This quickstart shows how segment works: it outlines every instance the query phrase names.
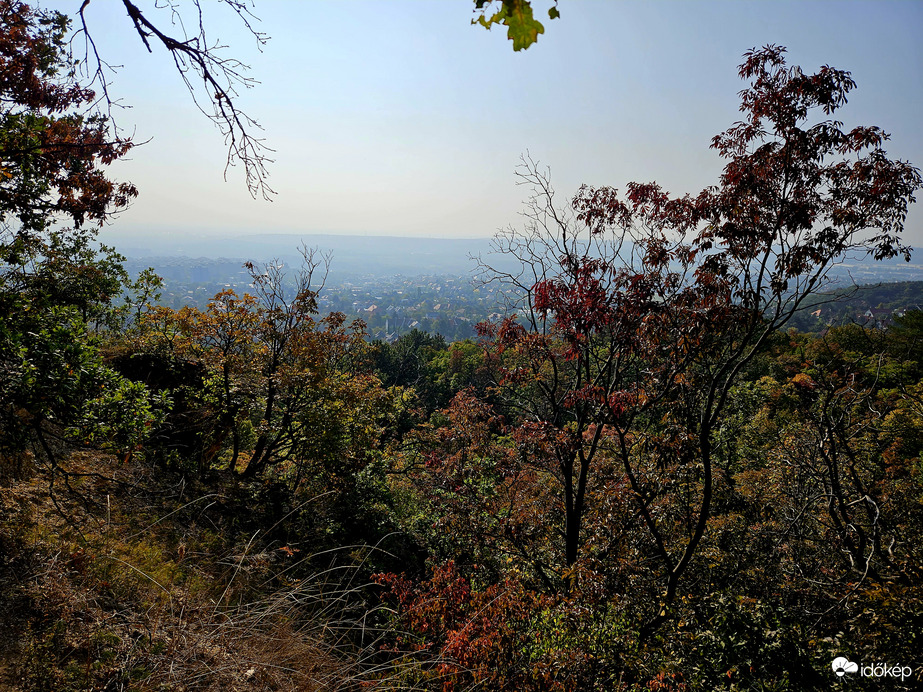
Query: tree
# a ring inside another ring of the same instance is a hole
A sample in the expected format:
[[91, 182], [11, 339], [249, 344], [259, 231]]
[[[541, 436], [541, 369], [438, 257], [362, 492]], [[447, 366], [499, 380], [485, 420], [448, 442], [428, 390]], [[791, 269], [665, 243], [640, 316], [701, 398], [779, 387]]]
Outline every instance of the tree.
[[[133, 426], [153, 420], [145, 390], [122, 379], [102, 363], [97, 335], [120, 320], [114, 301], [129, 284], [119, 256], [110, 248], [93, 249], [92, 241], [99, 226], [131, 201], [137, 193], [132, 184], [109, 181], [104, 168], [129, 152], [131, 141], [111, 136], [108, 118], [93, 111], [95, 93], [77, 81], [74, 65], [65, 54], [68, 19], [59, 13], [36, 10], [21, 2], [2, 0], [0, 7], [0, 313], [4, 314], [0, 337], [0, 446], [18, 452], [35, 440], [53, 467], [56, 463], [48, 438], [110, 440], [126, 452], [142, 437]], [[95, 412], [108, 408], [114, 420], [101, 426]], [[113, 423], [116, 419], [128, 422], [127, 429]]]
[[[528, 226], [498, 235], [495, 249], [520, 260], [523, 271], [502, 273], [483, 265], [486, 279], [504, 284], [521, 310], [519, 317], [481, 327], [491, 349], [496, 383], [518, 424], [524, 459], [557, 479], [562, 565], [574, 566], [581, 557], [608, 560], [620, 546], [593, 537], [621, 535], [591, 509], [604, 502], [614, 483], [627, 485], [635, 515], [627, 520], [643, 525], [647, 538], [635, 547], [655, 569], [663, 595], [647, 631], [663, 622], [710, 523], [717, 467], [715, 444], [730, 392], [744, 369], [809, 296], [825, 285], [828, 270], [848, 253], [862, 252], [878, 259], [910, 254], [900, 236], [907, 210], [922, 182], [919, 170], [906, 162], [890, 159], [882, 147], [889, 136], [874, 126], [847, 130], [829, 117], [842, 106], [855, 85], [849, 73], [826, 66], [811, 76], [785, 64], [783, 47], [769, 46], [746, 53], [739, 75], [751, 83], [741, 94], [742, 120], [712, 140], [712, 146], [727, 162], [719, 183], [694, 196], [672, 197], [655, 184], [630, 183], [624, 198], [614, 188], [581, 188], [568, 210], [556, 207], [549, 176], [528, 159], [519, 175], [534, 191], [526, 212]], [[590, 515], [603, 524], [586, 527]]]
[[354, 415], [357, 410], [375, 409], [378, 389], [368, 374], [364, 325], [358, 321], [348, 325], [340, 312], [317, 319], [316, 299], [325, 282], [330, 258], [307, 248], [302, 248], [303, 264], [293, 278], [293, 285], [286, 287], [280, 262], [270, 262], [261, 266], [249, 264], [259, 302], [260, 325], [254, 331], [255, 338], [265, 349], [259, 364], [261, 377], [260, 410], [252, 418], [259, 435], [243, 476], [254, 477], [286, 462], [296, 469], [293, 475], [296, 487], [310, 465], [320, 466], [336, 476], [338, 463], [347, 466], [344, 450], [371, 444], [364, 427], [370, 419], [358, 420], [364, 414]]
[[[218, 293], [203, 311], [188, 306], [176, 311], [160, 306], [143, 314], [136, 334], [138, 350], [167, 369], [202, 371], [203, 385], [188, 398], [195, 400], [195, 426], [199, 439], [195, 462], [204, 473], [218, 464], [244, 479], [273, 477], [297, 485], [320, 466], [327, 479], [357, 472], [366, 460], [360, 458], [376, 444], [377, 420], [388, 407], [388, 396], [372, 373], [363, 322], [347, 324], [341, 312], [316, 319], [316, 298], [324, 283], [329, 258], [304, 248], [302, 268], [287, 278], [278, 259], [264, 264], [247, 263], [255, 295], [239, 296], [230, 288]], [[174, 379], [167, 384], [176, 398], [188, 383]], [[164, 430], [165, 437], [175, 437], [175, 431]]]
[[97, 95], [76, 80], [75, 65], [64, 56], [68, 19], [60, 13], [35, 10], [22, 2], [3, 0], [0, 4], [0, 162], [3, 178], [0, 182], [0, 224], [16, 239], [4, 239], [2, 260], [14, 263], [29, 235], [46, 230], [50, 220], [57, 216], [66, 218], [76, 227], [101, 223], [130, 202], [138, 191], [129, 183], [116, 184], [106, 178], [103, 167], [126, 155], [132, 146], [130, 140], [111, 137], [106, 116], [91, 113]]
[[447, 346], [444, 338], [439, 334], [433, 335], [415, 328], [401, 336], [392, 344], [379, 341], [374, 344], [374, 350], [376, 369], [384, 386], [412, 387], [420, 399], [425, 409], [429, 412], [448, 403], [440, 383], [434, 382], [433, 362], [439, 355], [446, 352]]
[[15, 237], [15, 263], [10, 256], [0, 274], [0, 358], [0, 452], [18, 454], [33, 445], [50, 466], [52, 484], [57, 474], [71, 475], [59, 466], [57, 449], [80, 442], [130, 455], [146, 438], [150, 428], [169, 408], [168, 399], [152, 396], [145, 386], [125, 379], [105, 363], [99, 348], [105, 336], [122, 327], [132, 304], [117, 305], [117, 298], [137, 285], [130, 281], [121, 264], [123, 258], [104, 245], [100, 250], [90, 245], [91, 232], [53, 230], [46, 237], [22, 233]]
[[[247, 265], [262, 307], [262, 318], [256, 334], [266, 351], [261, 373], [266, 382], [265, 401], [261, 430], [246, 470], [247, 475], [253, 476], [265, 469], [281, 450], [290, 448], [293, 418], [301, 398], [296, 375], [289, 370], [297, 359], [294, 352], [304, 349], [306, 336], [315, 329], [316, 297], [323, 286], [329, 267], [329, 256], [316, 260], [314, 251], [303, 247], [302, 251], [304, 263], [295, 280], [294, 295], [287, 298], [282, 265], [278, 260], [267, 263], [261, 267], [252, 263]], [[323, 265], [323, 271], [320, 285], [312, 284], [315, 272]], [[302, 361], [302, 375], [308, 367]], [[311, 371], [316, 372], [316, 362]], [[301, 385], [308, 384], [301, 378]]]

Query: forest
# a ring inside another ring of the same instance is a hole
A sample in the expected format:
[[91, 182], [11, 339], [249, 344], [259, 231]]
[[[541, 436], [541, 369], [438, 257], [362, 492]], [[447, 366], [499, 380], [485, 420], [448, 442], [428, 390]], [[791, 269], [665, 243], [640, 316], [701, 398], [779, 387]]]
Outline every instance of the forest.
[[[249, 262], [250, 291], [222, 290], [203, 308], [158, 303], [161, 281], [152, 270], [130, 276], [117, 250], [95, 242], [99, 229], [139, 193], [108, 176], [134, 144], [111, 130], [94, 91], [81, 82], [65, 46], [68, 16], [2, 0], [0, 14], [0, 690], [518, 690], [674, 691], [737, 690], [917, 689], [923, 677], [923, 311], [909, 309], [886, 323], [846, 324], [809, 332], [792, 321], [828, 289], [830, 270], [850, 252], [883, 259], [910, 255], [901, 231], [922, 180], [919, 168], [885, 153], [887, 134], [873, 125], [845, 129], [835, 117], [855, 85], [849, 72], [825, 66], [813, 75], [787, 63], [784, 48], [772, 45], [746, 52], [741, 65], [740, 120], [713, 138], [712, 147], [725, 163], [720, 179], [697, 194], [673, 198], [654, 183], [581, 188], [571, 200], [556, 198], [549, 171], [526, 156], [516, 174], [529, 194], [521, 222], [494, 237], [503, 266], [480, 260], [479, 277], [505, 299], [505, 315], [479, 323], [476, 338], [452, 342], [416, 329], [391, 342], [370, 338], [364, 322], [321, 310], [327, 260], [306, 248], [300, 268]], [[530, 4], [504, 1], [491, 22], [509, 25], [506, 13]]]

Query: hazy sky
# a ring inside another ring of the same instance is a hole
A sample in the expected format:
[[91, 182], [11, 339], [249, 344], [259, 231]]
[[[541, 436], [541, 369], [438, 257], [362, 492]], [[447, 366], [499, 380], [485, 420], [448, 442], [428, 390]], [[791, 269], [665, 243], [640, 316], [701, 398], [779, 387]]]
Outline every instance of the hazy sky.
[[[194, 107], [163, 52], [146, 53], [118, 2], [93, 0], [86, 13], [101, 52], [110, 63], [122, 64], [111, 90], [132, 108], [118, 115], [120, 124], [134, 129], [136, 141], [151, 140], [113, 168], [114, 177], [133, 180], [141, 190], [140, 200], [115, 223], [118, 230], [186, 232], [306, 232], [468, 237], [487, 236], [516, 220], [525, 190], [516, 187], [513, 172], [523, 151], [549, 166], [562, 202], [582, 183], [623, 187], [626, 182], [655, 180], [674, 193], [694, 192], [716, 181], [722, 162], [708, 147], [711, 138], [738, 119], [738, 92], [745, 86], [736, 75], [743, 51], [772, 42], [787, 46], [789, 62], [812, 71], [825, 64], [852, 71], [858, 87], [839, 117], [848, 125], [877, 124], [892, 134], [888, 154], [923, 166], [923, 1], [821, 2], [560, 0], [561, 19], [545, 22], [546, 32], [530, 50], [515, 54], [501, 27], [488, 32], [471, 24], [472, 0], [345, 0], [309, 1], [257, 0], [254, 11], [271, 40], [262, 53], [227, 9], [213, 0], [202, 0], [210, 36], [229, 46], [226, 53], [248, 63], [260, 84], [243, 94], [239, 103], [264, 126], [266, 142], [275, 150], [270, 182], [279, 194], [272, 203], [249, 198], [239, 169], [222, 176], [225, 153], [221, 136]], [[911, 214], [909, 239], [923, 246], [923, 211]], [[74, 13], [82, 0], [40, 3]], [[548, 3], [535, 0], [538, 15], [545, 20]]]

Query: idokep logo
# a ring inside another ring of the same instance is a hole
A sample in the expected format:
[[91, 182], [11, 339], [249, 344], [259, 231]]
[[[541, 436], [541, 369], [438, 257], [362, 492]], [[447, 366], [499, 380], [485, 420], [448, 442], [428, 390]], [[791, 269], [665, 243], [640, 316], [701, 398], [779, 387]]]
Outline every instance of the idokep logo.
[[836, 676], [841, 678], [848, 674], [853, 674], [857, 673], [862, 677], [889, 677], [900, 678], [902, 681], [911, 676], [912, 672], [911, 666], [896, 665], [892, 666], [886, 663], [876, 663], [873, 665], [861, 665], [850, 661], [844, 657], [836, 657], [832, 663], [832, 669]]
[[832, 668], [834, 672], [838, 677], [842, 677], [847, 673], [853, 673], [858, 672], [859, 668], [858, 664], [851, 662], [846, 657], [836, 657], [832, 663]]

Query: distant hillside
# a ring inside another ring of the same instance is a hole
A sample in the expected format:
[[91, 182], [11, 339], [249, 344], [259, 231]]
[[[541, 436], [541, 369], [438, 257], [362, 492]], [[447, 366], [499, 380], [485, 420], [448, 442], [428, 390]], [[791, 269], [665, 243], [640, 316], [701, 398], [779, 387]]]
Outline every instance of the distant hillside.
[[[396, 278], [451, 277], [462, 281], [473, 273], [475, 264], [470, 257], [481, 255], [499, 269], [514, 270], [508, 258], [491, 254], [490, 239], [415, 238], [380, 236], [269, 234], [239, 234], [223, 237], [192, 233], [158, 236], [107, 231], [102, 239], [128, 257], [127, 268], [133, 274], [151, 265], [167, 281], [167, 303], [176, 306], [186, 303], [204, 305], [213, 294], [225, 286], [245, 290], [251, 280], [242, 265], [246, 260], [261, 261], [278, 259], [290, 265], [300, 265], [299, 247], [303, 244], [332, 256], [328, 289], [348, 283], [360, 286], [372, 296], [376, 286]], [[828, 292], [813, 297], [793, 319], [791, 326], [801, 331], [816, 332], [832, 324], [868, 321], [867, 311], [877, 309], [876, 321], [887, 320], [890, 312], [923, 306], [923, 265], [896, 259], [880, 262], [863, 259], [851, 259], [832, 268], [831, 276], [835, 281]], [[464, 316], [477, 322], [486, 316], [472, 313]], [[336, 307], [350, 314], [350, 306]]]
[[[237, 266], [246, 260], [263, 261], [277, 258], [293, 264], [299, 260], [298, 251], [302, 244], [332, 254], [331, 279], [350, 280], [357, 277], [381, 276], [460, 275], [470, 272], [474, 266], [470, 256], [490, 255], [490, 238], [422, 238], [320, 234], [248, 234], [232, 233], [226, 236], [201, 234], [194, 231], [158, 234], [106, 230], [101, 236], [102, 241], [112, 245], [132, 260], [157, 259], [147, 263], [167, 271], [180, 267], [193, 268], [197, 266], [209, 274], [220, 265]], [[851, 259], [834, 267], [831, 274], [845, 284], [869, 284], [883, 282], [923, 281], [923, 264], [905, 262], [899, 259], [877, 262], [866, 259]], [[490, 261], [506, 268], [512, 267], [508, 259], [494, 255]]]
[[900, 281], [839, 288], [829, 293], [813, 296], [795, 316], [790, 326], [805, 332], [817, 331], [827, 326], [853, 322], [883, 325], [889, 323], [892, 315], [910, 309], [923, 309], [923, 281]]
[[218, 279], [217, 274], [239, 266], [246, 260], [260, 261], [279, 259], [291, 264], [300, 262], [299, 249], [303, 244], [332, 255], [331, 279], [338, 281], [370, 276], [463, 275], [475, 268], [470, 256], [490, 253], [490, 239], [409, 238], [403, 237], [278, 234], [255, 235], [205, 236], [191, 234], [158, 237], [109, 232], [102, 240], [113, 245], [131, 260], [145, 260], [169, 278], [188, 280], [206, 280], [192, 275]]

